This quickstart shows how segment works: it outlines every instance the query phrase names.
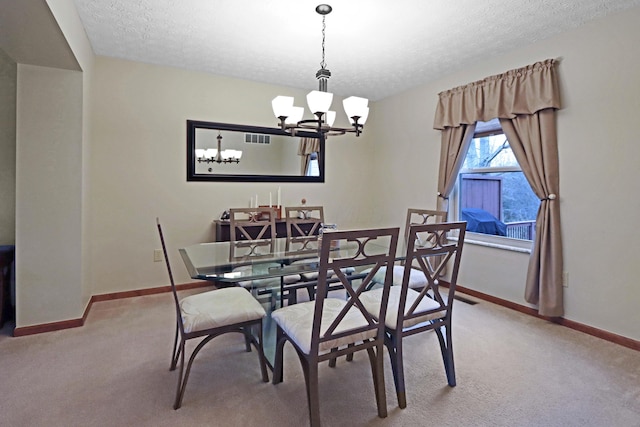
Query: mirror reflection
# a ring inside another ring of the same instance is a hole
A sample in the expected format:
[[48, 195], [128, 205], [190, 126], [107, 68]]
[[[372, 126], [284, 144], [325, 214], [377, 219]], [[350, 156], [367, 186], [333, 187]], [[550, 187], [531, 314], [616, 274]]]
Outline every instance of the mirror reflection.
[[314, 132], [299, 132], [293, 137], [277, 128], [270, 128], [209, 122], [187, 121], [187, 180], [267, 181], [312, 182], [324, 182], [324, 141]]

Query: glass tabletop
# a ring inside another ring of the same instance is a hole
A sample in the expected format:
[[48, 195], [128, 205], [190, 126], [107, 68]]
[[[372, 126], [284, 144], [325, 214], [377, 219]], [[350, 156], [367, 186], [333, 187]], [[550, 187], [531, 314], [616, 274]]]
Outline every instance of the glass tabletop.
[[[315, 238], [283, 238], [226, 242], [201, 243], [180, 249], [180, 253], [191, 278], [196, 279], [233, 283], [254, 280], [280, 277], [288, 275], [317, 271], [319, 266], [319, 240]], [[359, 248], [355, 242], [341, 242], [340, 247], [332, 248], [332, 256], [339, 257], [348, 256]], [[384, 244], [372, 244], [368, 246], [370, 252], [384, 253], [387, 249]], [[402, 259], [405, 250], [398, 245], [398, 254], [396, 259]], [[308, 262], [297, 262], [305, 259]]]

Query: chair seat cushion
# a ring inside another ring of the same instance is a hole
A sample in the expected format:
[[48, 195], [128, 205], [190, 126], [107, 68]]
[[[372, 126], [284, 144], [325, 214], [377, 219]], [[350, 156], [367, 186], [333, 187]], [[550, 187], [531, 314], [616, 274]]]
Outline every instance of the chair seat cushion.
[[[284, 307], [274, 311], [271, 316], [289, 337], [304, 353], [309, 354], [311, 347], [311, 338], [315, 305], [315, 300]], [[322, 336], [346, 304], [343, 300], [328, 297], [324, 302], [322, 320], [320, 332]], [[320, 343], [319, 353], [327, 352], [332, 348], [341, 346], [371, 338], [376, 338], [376, 329]], [[361, 327], [367, 326], [367, 321], [358, 309], [352, 307], [348, 312], [334, 332], [338, 333]]]
[[[418, 289], [425, 287], [428, 283], [427, 279], [424, 273], [418, 269], [412, 268], [410, 271], [409, 284], [409, 288]], [[393, 270], [393, 286], [400, 286], [402, 283], [404, 272], [404, 266], [394, 265]], [[386, 274], [386, 267], [381, 267], [374, 277], [373, 282], [382, 284], [384, 282], [384, 278]]]
[[[425, 296], [420, 302], [414, 313], [418, 314], [432, 310], [437, 310], [437, 311], [413, 318], [404, 320], [403, 328], [407, 328], [431, 320], [444, 317], [446, 314], [446, 306], [442, 306], [436, 301]], [[386, 327], [392, 329], [396, 329], [399, 308], [401, 288], [400, 286], [392, 286], [390, 291], [385, 322]], [[383, 289], [379, 288], [362, 294], [361, 301], [369, 313], [376, 317], [379, 315]], [[408, 289], [404, 313], [406, 314], [418, 297], [420, 293], [413, 289]]]
[[[280, 285], [281, 277], [273, 277], [273, 278], [249, 280], [238, 282], [238, 285], [245, 288], [258, 287], [258, 288], [271, 287], [275, 287]], [[297, 274], [291, 274], [282, 276], [283, 284], [290, 284], [300, 282], [302, 279], [301, 275]], [[241, 266], [233, 269], [234, 272], [251, 271], [253, 267], [250, 264], [245, 266]], [[273, 263], [272, 268], [280, 268], [280, 264]]]
[[197, 294], [186, 297], [180, 301], [180, 306], [185, 332], [189, 333], [239, 323], [260, 319], [266, 316], [265, 310], [258, 302], [246, 289], [238, 287], [231, 287]]
[[[302, 278], [306, 281], [313, 281], [317, 280], [318, 276], [318, 271], [312, 271], [310, 272], [305, 272], [300, 274]], [[319, 258], [314, 260], [303, 260], [295, 261], [291, 264], [305, 264], [303, 263], [312, 264], [316, 264], [316, 268], [319, 263]], [[355, 268], [351, 267], [348, 267], [340, 269], [347, 275], [355, 273]], [[333, 271], [329, 270], [327, 272], [328, 277], [332, 277], [336, 274]]]

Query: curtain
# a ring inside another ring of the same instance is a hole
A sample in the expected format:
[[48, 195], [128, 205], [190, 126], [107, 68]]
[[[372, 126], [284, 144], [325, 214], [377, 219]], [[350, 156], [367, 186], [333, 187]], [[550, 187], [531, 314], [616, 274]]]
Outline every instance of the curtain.
[[312, 153], [320, 151], [320, 143], [319, 139], [315, 138], [301, 138], [298, 151], [298, 155], [302, 157], [301, 160], [301, 175], [305, 176], [308, 168]]
[[563, 316], [562, 270], [563, 264], [559, 207], [558, 203], [559, 181], [557, 144], [555, 121], [555, 109], [560, 108], [560, 96], [554, 59], [549, 59], [440, 93], [434, 121], [434, 129], [442, 130], [442, 141], [438, 187], [438, 206], [448, 209], [448, 198], [464, 158], [477, 121], [487, 121], [498, 117], [526, 178], [541, 201], [537, 218], [536, 235], [528, 269], [525, 290], [525, 300], [538, 306], [539, 313], [548, 316]]
[[448, 198], [452, 191], [455, 185], [457, 175], [464, 161], [470, 142], [473, 137], [475, 129], [475, 123], [468, 125], [460, 125], [459, 127], [447, 128], [442, 131], [441, 138], [441, 146], [440, 161], [438, 183], [438, 194], [437, 209], [448, 212], [449, 208]]
[[562, 277], [563, 259], [559, 209], [557, 195], [559, 191], [559, 173], [555, 113], [555, 109], [545, 109], [530, 115], [521, 115], [511, 119], [500, 119], [501, 125], [508, 139], [513, 152], [533, 190], [541, 201], [536, 220], [536, 234], [533, 251], [529, 263], [525, 292], [525, 299], [532, 304], [539, 304], [539, 314], [549, 316], [563, 316], [563, 300]]

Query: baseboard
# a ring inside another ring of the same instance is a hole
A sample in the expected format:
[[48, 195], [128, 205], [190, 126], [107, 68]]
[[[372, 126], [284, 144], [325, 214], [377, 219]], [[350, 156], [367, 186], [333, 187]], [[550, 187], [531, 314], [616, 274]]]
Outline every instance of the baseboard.
[[[81, 318], [23, 327], [16, 327], [13, 332], [13, 336], [16, 337], [43, 333], [66, 329], [74, 328], [83, 326], [94, 302], [106, 301], [141, 296], [170, 292], [172, 288], [169, 286], [159, 287], [105, 294], [101, 294], [92, 296]], [[178, 291], [203, 287], [212, 286], [212, 282], [205, 281], [181, 284], [176, 286]]]
[[[560, 317], [553, 318], [539, 315], [535, 309], [500, 298], [458, 285], [455, 291], [486, 301], [555, 323], [617, 344], [640, 352], [640, 341], [609, 332]], [[17, 328], [14, 329], [13, 336], [17, 337], [61, 330], [83, 326], [93, 303], [98, 302], [170, 292], [171, 286], [160, 287], [96, 295], [92, 296], [86, 308], [82, 318], [50, 323]], [[210, 286], [213, 284], [207, 281], [201, 281], [177, 285], [177, 290], [184, 290]], [[441, 280], [442, 285], [448, 287], [449, 283]]]
[[[93, 295], [90, 302], [97, 302], [113, 300], [134, 297], [170, 292], [172, 287], [168, 285], [166, 286], [158, 287], [127, 291], [118, 292], [106, 294]], [[179, 291], [203, 287], [212, 286], [212, 282], [208, 281], [202, 281], [200, 282], [194, 282], [176, 285], [176, 289]]]
[[[577, 322], [560, 317], [554, 317], [542, 316], [533, 308], [522, 305], [474, 290], [457, 285], [456, 292], [460, 292], [473, 297], [499, 305], [526, 314], [546, 320], [605, 340], [640, 352], [640, 341], [619, 335]], [[445, 287], [450, 284], [441, 282]]]

